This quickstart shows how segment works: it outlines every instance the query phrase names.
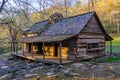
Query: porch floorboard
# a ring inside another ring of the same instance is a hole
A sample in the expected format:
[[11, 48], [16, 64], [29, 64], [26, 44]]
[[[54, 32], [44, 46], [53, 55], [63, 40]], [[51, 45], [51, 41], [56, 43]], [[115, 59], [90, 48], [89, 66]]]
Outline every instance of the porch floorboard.
[[[45, 59], [43, 61], [43, 56], [42, 55], [34, 54], [32, 58], [32, 54], [31, 53], [27, 53], [27, 55], [25, 52], [24, 57], [22, 53], [12, 53], [12, 55], [16, 56], [30, 60], [35, 61], [41, 62], [49, 64], [60, 64], [60, 59], [57, 57], [51, 58], [51, 56], [45, 56]], [[62, 64], [67, 64], [75, 62], [70, 60], [65, 59], [62, 59]]]

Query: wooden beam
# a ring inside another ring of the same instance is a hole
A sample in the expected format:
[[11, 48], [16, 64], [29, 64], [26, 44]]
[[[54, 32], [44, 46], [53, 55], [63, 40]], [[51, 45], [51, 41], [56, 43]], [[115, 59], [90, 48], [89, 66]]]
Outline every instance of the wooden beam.
[[60, 49], [59, 47], [60, 53], [60, 64], [62, 64], [62, 43], [60, 41], [59, 45]]
[[110, 54], [112, 54], [112, 41], [110, 41]]

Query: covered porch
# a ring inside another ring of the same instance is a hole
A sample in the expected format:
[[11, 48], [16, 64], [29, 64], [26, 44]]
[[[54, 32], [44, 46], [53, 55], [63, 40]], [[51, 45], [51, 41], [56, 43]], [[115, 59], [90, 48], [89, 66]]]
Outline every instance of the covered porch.
[[[73, 37], [73, 35], [67, 35], [65, 36], [64, 35], [60, 36], [52, 37], [48, 36], [39, 38], [37, 37], [31, 38], [27, 38], [20, 40], [15, 41], [11, 43], [11, 51], [12, 55], [18, 56], [24, 58], [36, 61], [39, 61], [47, 63], [65, 64], [75, 62], [72, 60], [70, 60], [67, 58], [69, 53], [68, 52], [69, 48], [70, 50], [69, 46], [64, 46], [63, 41], [69, 38]], [[19, 49], [19, 45], [20, 43], [22, 47], [20, 51]], [[47, 39], [42, 39], [45, 38], [48, 37]], [[38, 39], [35, 39], [36, 38]], [[43, 40], [40, 40], [41, 39]]]

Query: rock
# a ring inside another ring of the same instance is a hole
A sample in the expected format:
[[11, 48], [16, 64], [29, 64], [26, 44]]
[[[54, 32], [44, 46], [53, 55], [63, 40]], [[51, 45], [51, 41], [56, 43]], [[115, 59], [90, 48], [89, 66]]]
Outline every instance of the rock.
[[59, 67], [63, 67], [63, 65], [59, 65]]
[[33, 69], [29, 66], [27, 66], [26, 69]]
[[93, 64], [92, 65], [90, 62], [86, 64], [88, 65], [86, 66], [92, 66]]
[[60, 77], [68, 77], [66, 76], [70, 77], [70, 76], [75, 79], [74, 77], [76, 77], [76, 79], [80, 77], [91, 77], [91, 74], [94, 74], [95, 77], [100, 77], [115, 78], [120, 76], [120, 64], [119, 62], [113, 63], [97, 63], [97, 64], [94, 62], [86, 62], [78, 63], [74, 63], [70, 65], [68, 64], [67, 66], [52, 64], [54, 65], [45, 65], [44, 63], [38, 62], [39, 63], [35, 62], [28, 62], [26, 59], [27, 62], [24, 61], [26, 60], [21, 60], [15, 59], [13, 60], [11, 60], [5, 61], [4, 65], [1, 65], [0, 68], [0, 80], [13, 80], [14, 77], [14, 80], [25, 80], [32, 79], [32, 78], [36, 80], [36, 79], [39, 80], [43, 78], [41, 77], [48, 77], [48, 79], [53, 79], [57, 77], [55, 76]]
[[36, 77], [37, 79], [35, 80], [40, 80], [41, 76], [40, 75]]
[[62, 70], [65, 74], [70, 72], [70, 68], [66, 68], [68, 69], [64, 69]]
[[79, 73], [75, 73], [71, 72], [68, 74], [66, 75], [73, 76], [79, 76]]
[[115, 76], [116, 75], [113, 75], [109, 76], [106, 77], [110, 78], [114, 78]]
[[88, 70], [88, 66], [86, 64], [78, 63], [73, 63], [71, 66], [71, 71], [78, 72], [79, 71], [83, 71]]
[[9, 60], [14, 60], [14, 57], [12, 56], [7, 59]]
[[0, 68], [4, 69], [9, 67], [8, 66], [3, 66]]
[[59, 69], [64, 69], [65, 67], [66, 66], [60, 65], [59, 64]]
[[78, 63], [74, 63], [70, 66], [73, 68], [79, 68], [84, 66], [84, 64]]
[[10, 79], [12, 79], [10, 78], [14, 75], [11, 73], [9, 73], [7, 77], [7, 80]]
[[90, 67], [91, 69], [96, 67], [96, 65], [94, 65]]
[[47, 76], [49, 76], [56, 74], [53, 72], [48, 72], [47, 74], [46, 72]]
[[23, 75], [27, 74], [29, 71], [28, 69], [23, 69], [18, 71], [17, 70], [16, 74]]
[[30, 69], [30, 72], [34, 72], [39, 70], [39, 67], [35, 67], [37, 68], [33, 68], [31, 71]]
[[104, 66], [103, 65], [99, 65], [100, 68], [104, 68]]
[[108, 66], [108, 69], [113, 70], [115, 68], [112, 66]]
[[40, 63], [35, 63], [38, 64], [40, 66], [46, 65], [44, 63], [38, 62]]
[[62, 77], [66, 74], [62, 71], [59, 71], [56, 75], [57, 76]]
[[78, 75], [80, 74], [76, 73], [71, 72], [70, 75], [73, 76], [80, 76]]
[[7, 68], [3, 70], [5, 70], [9, 72], [9, 73], [18, 71], [19, 68], [14, 66], [10, 66]]
[[58, 66], [54, 64], [52, 65], [50, 66], [52, 67], [56, 67]]
[[[73, 76], [73, 80], [79, 80], [80, 78], [76, 76]], [[83, 80], [84, 80], [84, 79], [83, 78]]]
[[42, 70], [46, 67], [44, 66], [39, 67], [40, 70]]
[[50, 68], [50, 69], [51, 72], [55, 72], [59, 70], [55, 68]]
[[0, 76], [7, 74], [9, 73], [5, 70], [0, 68]]
[[26, 65], [26, 67], [31, 68], [37, 67], [38, 66], [37, 63], [30, 63]]
[[25, 76], [23, 77], [27, 78], [34, 77], [38, 75], [37, 73], [33, 74], [25, 74]]
[[8, 76], [8, 74], [6, 74], [2, 76], [1, 75], [0, 80], [5, 80]]
[[46, 76], [49, 78], [56, 77], [58, 75], [53, 74], [55, 75]]

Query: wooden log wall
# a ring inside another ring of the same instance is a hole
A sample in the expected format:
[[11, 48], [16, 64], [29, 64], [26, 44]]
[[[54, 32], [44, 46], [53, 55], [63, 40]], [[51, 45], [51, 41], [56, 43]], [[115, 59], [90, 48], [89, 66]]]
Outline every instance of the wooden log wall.
[[[98, 55], [98, 56], [105, 53], [105, 37], [100, 26], [97, 22], [94, 16], [93, 16], [89, 22], [87, 24], [82, 30], [77, 37], [77, 43], [76, 41], [77, 51], [78, 57], [80, 57], [86, 55]], [[87, 47], [88, 43], [99, 43], [99, 48], [88, 49]]]
[[[78, 39], [77, 44], [76, 42], [77, 50], [78, 55], [85, 55], [90, 53], [93, 54], [95, 53], [100, 54], [104, 54], [105, 46], [105, 39], [100, 39], [96, 38], [98, 39]], [[99, 44], [99, 48], [92, 49], [88, 50], [87, 46], [88, 48], [87, 44], [88, 46], [88, 43], [98, 43]], [[98, 52], [93, 52], [96, 51]]]
[[[75, 59], [75, 56], [74, 49], [76, 45], [76, 43], [75, 45], [76, 39], [74, 38], [72, 39], [67, 40], [63, 42], [62, 43], [62, 55], [67, 55], [66, 56], [66, 59], [73, 60]], [[64, 57], [65, 56], [63, 56], [63, 57]]]
[[100, 26], [94, 16], [91, 18], [91, 19], [83, 29], [81, 32], [82, 34], [82, 32], [89, 33], [103, 33]]

